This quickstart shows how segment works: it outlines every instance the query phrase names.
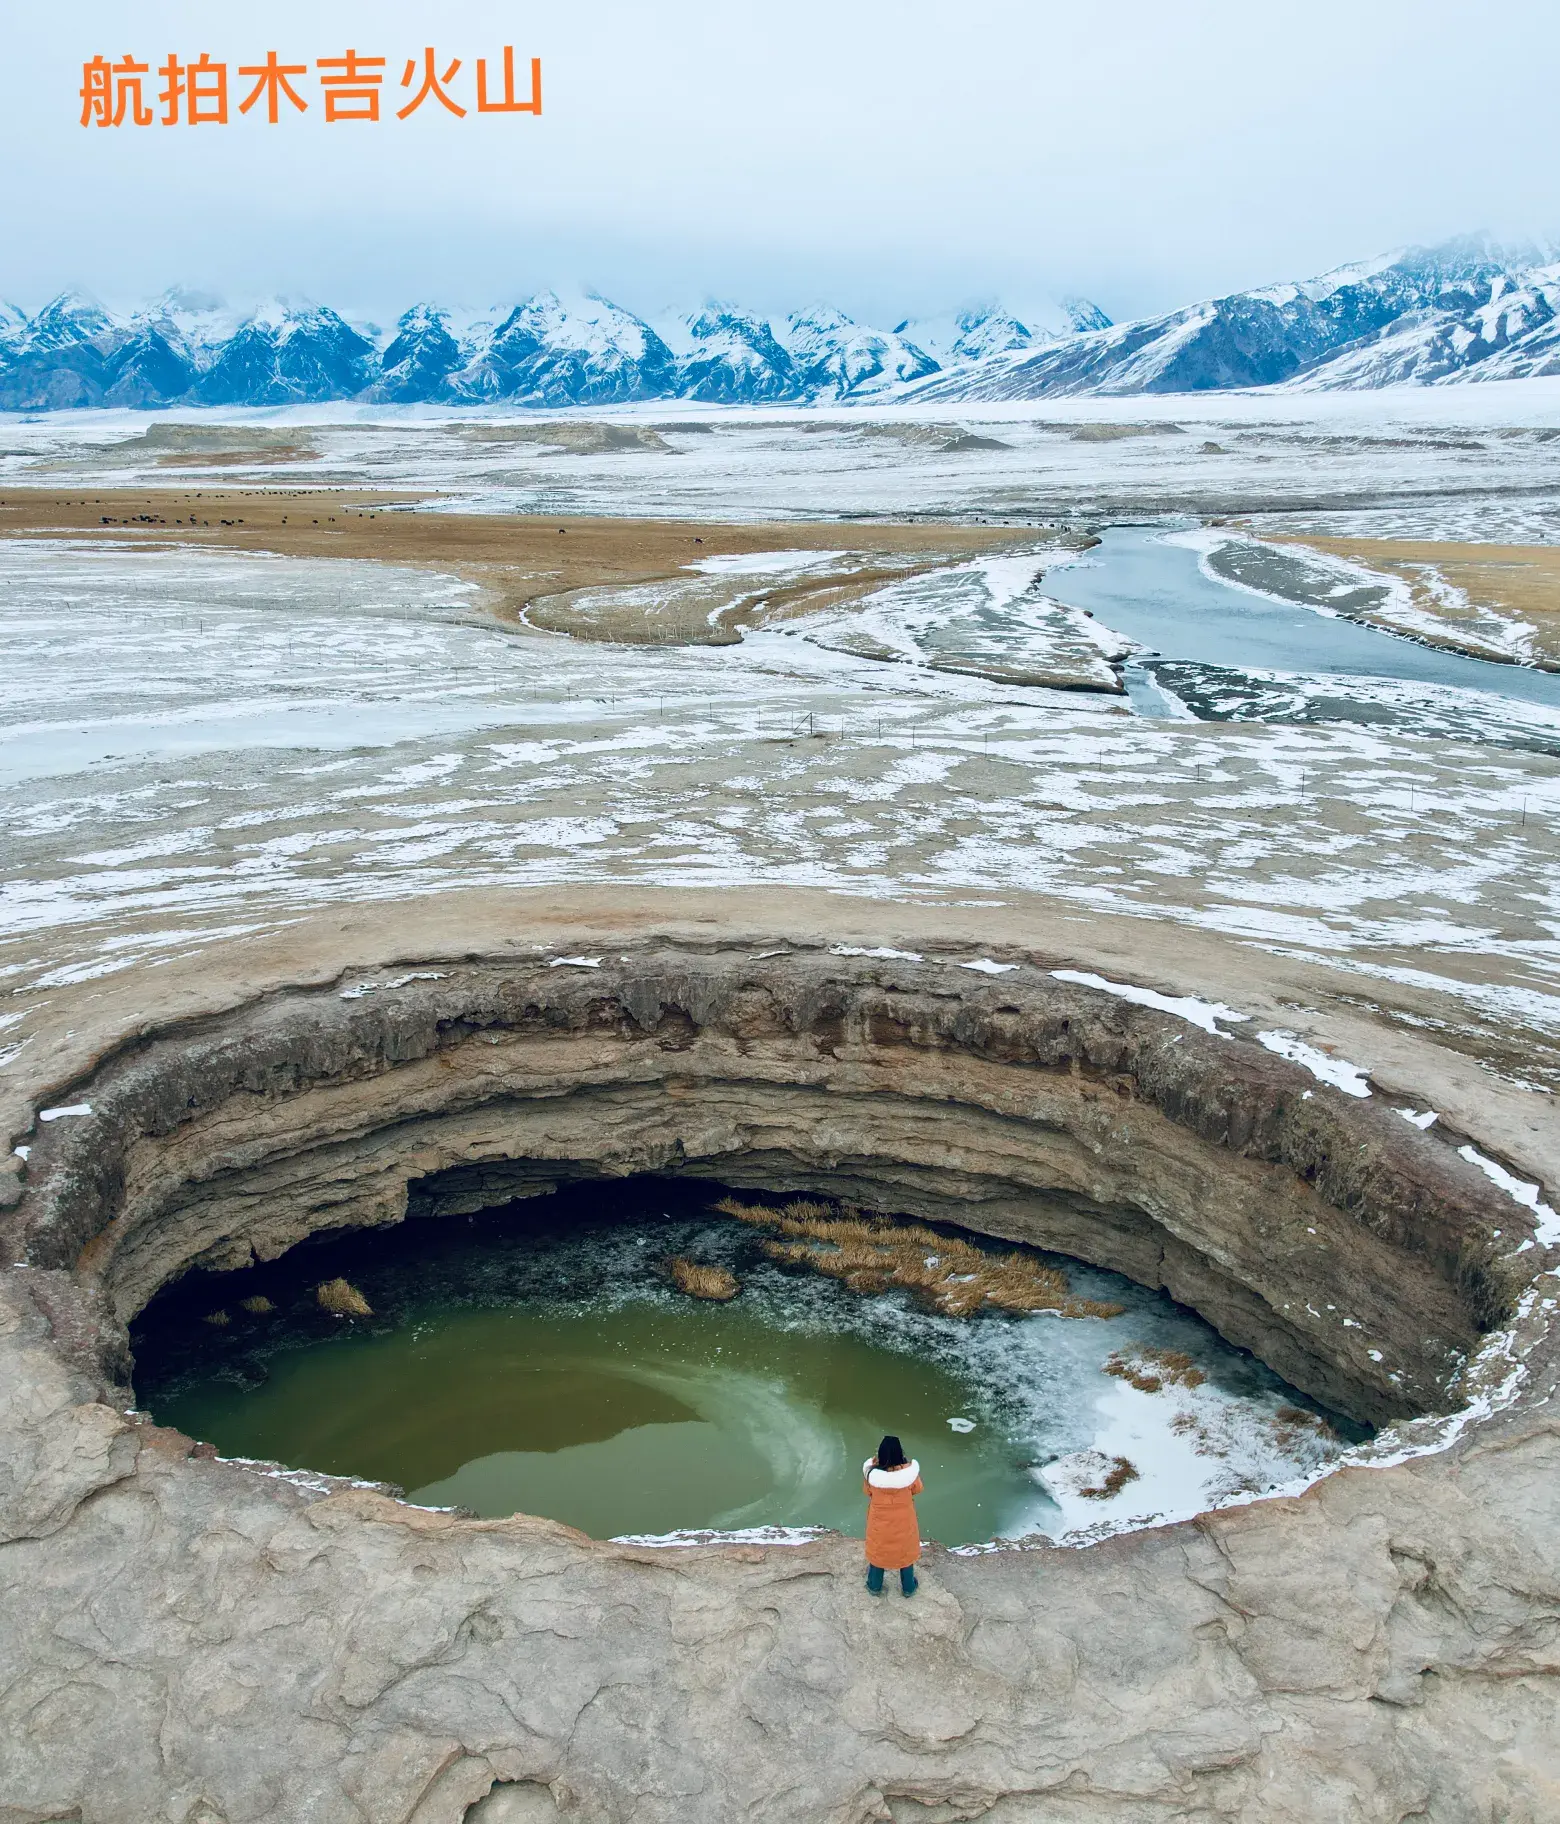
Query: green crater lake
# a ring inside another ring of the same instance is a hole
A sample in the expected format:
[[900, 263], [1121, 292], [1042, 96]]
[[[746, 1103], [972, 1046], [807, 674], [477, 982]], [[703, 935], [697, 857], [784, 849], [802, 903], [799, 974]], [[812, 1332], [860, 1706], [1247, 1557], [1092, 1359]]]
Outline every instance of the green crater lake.
[[[1120, 1307], [1111, 1319], [993, 1312], [962, 1318], [930, 1311], [901, 1290], [863, 1297], [830, 1277], [769, 1259], [755, 1230], [711, 1209], [720, 1187], [647, 1179], [573, 1188], [504, 1209], [303, 1244], [276, 1262], [237, 1273], [193, 1274], [162, 1292], [132, 1326], [137, 1401], [160, 1421], [215, 1445], [222, 1455], [398, 1485], [413, 1502], [495, 1516], [542, 1514], [601, 1538], [812, 1526], [862, 1533], [861, 1463], [891, 1431], [921, 1463], [927, 1489], [918, 1504], [923, 1536], [950, 1546], [1092, 1524], [1101, 1510], [1088, 1499], [1061, 1506], [1051, 1467], [1079, 1451], [1131, 1456], [1139, 1475], [1132, 1499], [1143, 1512], [1195, 1511], [1220, 1490], [1289, 1481], [1302, 1467], [1275, 1440], [1275, 1416], [1300, 1395], [1169, 1298], [1082, 1263], [1045, 1256], [1080, 1296]], [[1175, 1398], [1137, 1393], [1108, 1367], [1114, 1350], [1169, 1347], [1199, 1366], [1194, 1436]], [[729, 1304], [696, 1300], [670, 1284], [667, 1261], [677, 1255], [727, 1269], [742, 1288]], [[315, 1288], [340, 1275], [361, 1292], [373, 1315], [339, 1318], [320, 1308]]]
[[736, 1304], [715, 1307], [684, 1298], [675, 1304], [566, 1315], [522, 1309], [425, 1310], [391, 1334], [350, 1335], [285, 1352], [255, 1389], [215, 1379], [161, 1403], [158, 1416], [233, 1456], [283, 1460], [330, 1473], [396, 1482], [421, 1505], [462, 1505], [482, 1516], [545, 1514], [599, 1537], [703, 1528], [821, 1525], [859, 1533], [865, 1515], [858, 1468], [885, 1430], [899, 1430], [919, 1457], [928, 1486], [919, 1508], [925, 1533], [952, 1544], [1023, 1527], [1037, 1506], [1037, 1488], [990, 1425], [961, 1434], [947, 1425], [974, 1404], [970, 1385], [938, 1364], [896, 1353], [856, 1336], [773, 1329]]

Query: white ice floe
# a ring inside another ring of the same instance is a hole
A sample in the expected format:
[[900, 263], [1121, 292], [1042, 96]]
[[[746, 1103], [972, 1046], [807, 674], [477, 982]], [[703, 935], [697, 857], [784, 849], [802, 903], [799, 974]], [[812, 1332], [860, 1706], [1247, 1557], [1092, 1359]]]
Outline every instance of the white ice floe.
[[966, 1435], [976, 1430], [976, 1422], [965, 1417], [948, 1417], [947, 1424], [949, 1429], [957, 1434]]
[[1357, 1099], [1369, 1097], [1368, 1071], [1344, 1060], [1334, 1058], [1306, 1044], [1295, 1035], [1284, 1031], [1267, 1031], [1256, 1034], [1260, 1043], [1270, 1051], [1300, 1065], [1318, 1079]]
[[1061, 969], [1049, 972], [1055, 979], [1093, 988], [1137, 1004], [1175, 1015], [1214, 1035], [1228, 1037], [1216, 1023], [1220, 1020], [1239, 1022], [1249, 1017], [1220, 1003], [1210, 1003], [1194, 997], [1172, 997], [1151, 989], [1115, 982], [1090, 972]]
[[1560, 1214], [1549, 1204], [1541, 1199], [1541, 1188], [1538, 1184], [1520, 1180], [1470, 1145], [1464, 1145], [1458, 1149], [1460, 1157], [1479, 1168], [1495, 1184], [1517, 1203], [1531, 1212], [1535, 1219], [1534, 1241], [1542, 1247], [1560, 1244]]
[[757, 1526], [730, 1530], [706, 1529], [688, 1529], [657, 1535], [626, 1535], [613, 1537], [609, 1543], [646, 1547], [688, 1547], [751, 1544], [782, 1546], [803, 1546], [827, 1535], [828, 1528], [800, 1526]]
[[[830, 954], [841, 956], [920, 962], [925, 959], [921, 954], [886, 946], [868, 947], [845, 945], [831, 946]], [[781, 954], [777, 952], [765, 954]]]
[[91, 1103], [82, 1102], [76, 1104], [53, 1107], [39, 1111], [38, 1120], [45, 1122], [51, 1122], [61, 1118], [90, 1115], [92, 1111]]
[[1406, 1108], [1399, 1108], [1396, 1112], [1409, 1123], [1422, 1131], [1428, 1130], [1438, 1119], [1437, 1112], [1432, 1110], [1418, 1111]]
[[603, 960], [602, 957], [564, 956], [552, 958], [549, 963], [549, 968], [566, 967], [588, 968], [592, 969], [600, 967]]

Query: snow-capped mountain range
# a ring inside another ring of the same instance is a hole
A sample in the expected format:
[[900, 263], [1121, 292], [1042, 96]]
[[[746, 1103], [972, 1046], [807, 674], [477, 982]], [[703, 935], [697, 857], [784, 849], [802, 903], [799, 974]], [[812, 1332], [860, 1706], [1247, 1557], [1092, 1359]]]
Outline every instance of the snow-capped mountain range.
[[595, 294], [567, 301], [550, 291], [482, 316], [420, 302], [386, 331], [319, 305], [275, 303], [237, 317], [203, 295], [172, 291], [142, 310], [115, 316], [81, 294], [64, 293], [31, 316], [0, 302], [0, 410], [33, 411], [98, 407], [265, 406], [338, 400], [563, 407], [681, 399], [720, 404], [1015, 401], [1068, 395], [1166, 393], [1255, 387], [1362, 388], [1560, 374], [1560, 258], [1465, 241], [1340, 268], [1316, 279], [1233, 294], [1153, 318], [1115, 324], [1088, 300], [1069, 300], [1054, 324], [1027, 323], [994, 305], [877, 330], [827, 306], [770, 319], [725, 303], [652, 323]]

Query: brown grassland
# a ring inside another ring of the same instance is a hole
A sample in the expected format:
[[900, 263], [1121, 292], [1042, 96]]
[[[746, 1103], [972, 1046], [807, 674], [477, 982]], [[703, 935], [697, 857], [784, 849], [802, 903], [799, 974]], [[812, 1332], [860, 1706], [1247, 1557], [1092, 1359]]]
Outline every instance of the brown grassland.
[[[176, 546], [371, 560], [453, 574], [482, 587], [486, 611], [509, 623], [519, 623], [531, 603], [547, 597], [547, 627], [581, 637], [641, 643], [730, 641], [737, 626], [839, 604], [885, 581], [988, 551], [1044, 544], [1048, 534], [997, 527], [887, 523], [745, 523], [413, 511], [432, 494], [406, 490], [249, 488], [111, 489], [87, 485], [51, 490], [10, 485], [0, 499], [0, 537], [83, 537], [155, 550]], [[700, 558], [797, 549], [859, 553], [859, 564], [809, 582], [792, 580], [725, 616], [712, 630], [707, 605], [683, 625], [668, 626], [638, 608], [600, 622], [572, 613], [557, 599], [577, 590], [623, 587], [687, 577], [686, 566]]]

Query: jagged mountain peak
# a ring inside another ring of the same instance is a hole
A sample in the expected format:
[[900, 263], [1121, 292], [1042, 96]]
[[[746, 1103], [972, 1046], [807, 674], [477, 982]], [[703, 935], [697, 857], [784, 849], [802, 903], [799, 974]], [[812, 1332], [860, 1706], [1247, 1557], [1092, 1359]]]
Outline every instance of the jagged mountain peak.
[[949, 351], [953, 358], [961, 360], [976, 360], [1030, 346], [1036, 341], [1035, 331], [1017, 317], [994, 304], [962, 310], [955, 318], [956, 335]]
[[788, 350], [781, 344], [767, 318], [714, 299], [681, 318], [680, 348], [676, 358], [676, 389], [679, 396], [711, 403], [756, 403], [799, 399], [803, 390]]
[[98, 301], [80, 290], [68, 289], [59, 293], [28, 321], [26, 339], [29, 348], [39, 350], [87, 342], [113, 328], [113, 320]]
[[841, 400], [882, 392], [937, 371], [939, 362], [897, 330], [885, 332], [860, 324], [845, 313], [824, 305], [791, 314], [785, 325], [784, 340], [805, 392]]
[[1070, 328], [1077, 333], [1092, 333], [1113, 327], [1113, 320], [1101, 307], [1086, 297], [1072, 295], [1061, 300]]
[[495, 331], [495, 337], [525, 335], [544, 345], [598, 353], [616, 352], [641, 359], [657, 339], [653, 330], [640, 317], [594, 292], [585, 291], [568, 297], [555, 290], [544, 290], [517, 305]]

